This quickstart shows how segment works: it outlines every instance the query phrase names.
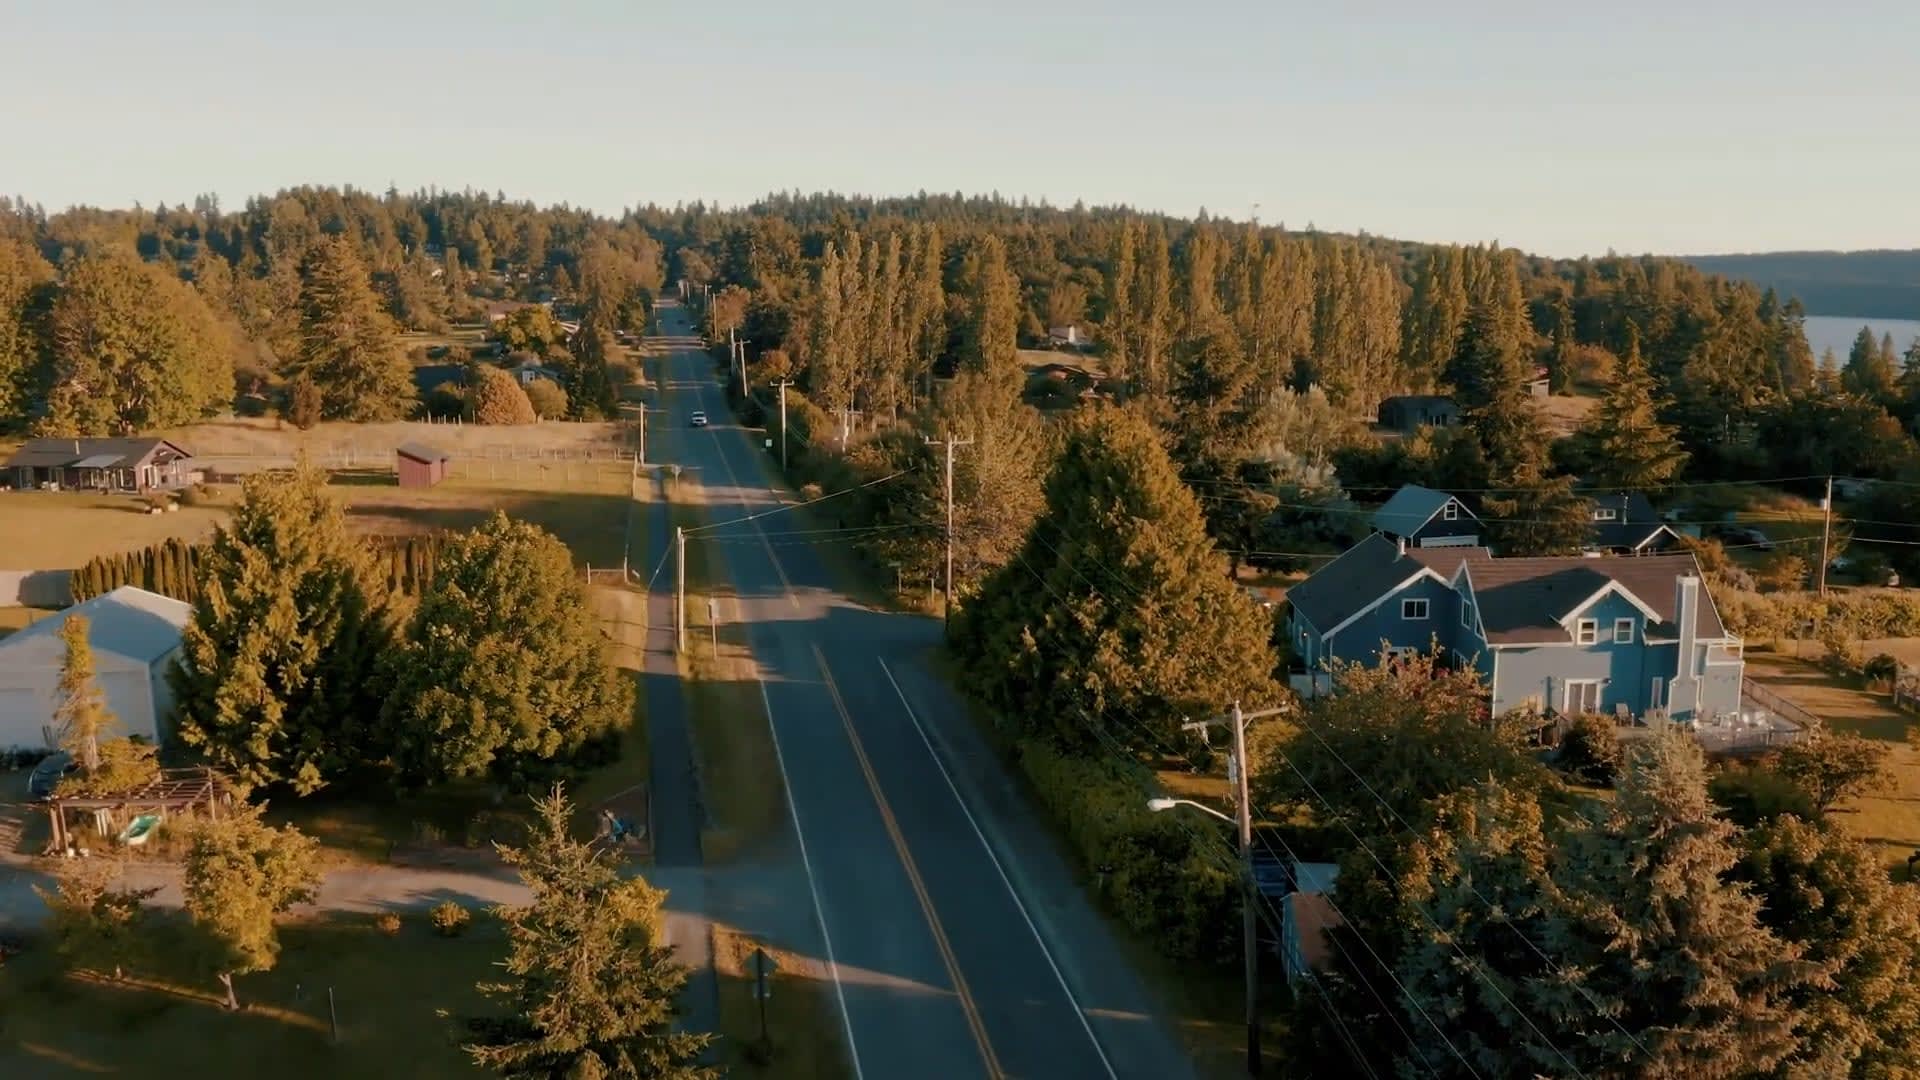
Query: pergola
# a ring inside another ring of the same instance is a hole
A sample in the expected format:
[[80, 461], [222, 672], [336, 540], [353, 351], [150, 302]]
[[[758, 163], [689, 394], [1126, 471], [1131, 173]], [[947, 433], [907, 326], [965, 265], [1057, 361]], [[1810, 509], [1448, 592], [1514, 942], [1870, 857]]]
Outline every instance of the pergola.
[[79, 794], [68, 796], [55, 795], [48, 804], [52, 833], [52, 851], [65, 851], [70, 842], [66, 819], [68, 811], [93, 811], [98, 828], [101, 817], [118, 818], [118, 812], [183, 811], [204, 804], [211, 816], [218, 817], [219, 807], [231, 799], [231, 789], [224, 779], [210, 769], [203, 768], [163, 770], [159, 778], [139, 790], [108, 795]]

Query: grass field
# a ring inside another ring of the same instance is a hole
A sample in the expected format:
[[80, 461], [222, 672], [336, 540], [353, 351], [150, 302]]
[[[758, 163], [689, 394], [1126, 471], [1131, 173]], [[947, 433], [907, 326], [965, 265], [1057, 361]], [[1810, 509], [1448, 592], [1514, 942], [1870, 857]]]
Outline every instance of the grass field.
[[379, 423], [325, 422], [303, 431], [274, 418], [234, 417], [154, 432], [155, 436], [172, 440], [199, 458], [290, 458], [303, 451], [318, 458], [352, 448], [380, 459], [365, 462], [391, 468], [391, 449], [407, 441], [421, 441], [457, 456], [502, 448], [532, 454], [626, 448], [627, 432], [623, 424], [607, 422], [544, 421], [533, 425], [497, 426], [399, 421]]
[[130, 495], [114, 496], [66, 492], [13, 491], [0, 494], [0, 558], [6, 570], [70, 569], [80, 567], [97, 555], [139, 549], [175, 536], [195, 540], [207, 538], [228, 515], [224, 506], [183, 507], [172, 513], [150, 514], [144, 502]]
[[[236, 979], [242, 1012], [225, 1012], [211, 978], [191, 978], [180, 965], [160, 965], [170, 976], [119, 984], [68, 973], [45, 941], [8, 964], [0, 981], [0, 1076], [27, 1078], [62, 1076], [254, 1076], [270, 1073], [279, 1080], [349, 1076], [480, 1077], [459, 1047], [459, 1019], [485, 1007], [474, 983], [498, 974], [495, 964], [505, 953], [504, 936], [494, 919], [477, 914], [465, 937], [440, 939], [414, 914], [392, 938], [378, 931], [365, 916], [297, 922], [282, 928], [282, 955], [275, 971]], [[340, 1027], [338, 1044], [329, 1037], [328, 990], [332, 989]]]
[[[853, 1075], [840, 1042], [832, 1035], [841, 1029], [825, 963], [767, 946], [732, 928], [716, 925], [713, 930], [715, 967], [719, 982], [719, 1013], [720, 1061], [731, 1067], [731, 1074], [788, 1078], [795, 1080], [836, 1080]], [[775, 965], [766, 1006], [767, 1043], [755, 1054], [760, 1032], [760, 1008], [751, 958], [756, 948], [765, 948]]]
[[24, 628], [54, 612], [41, 609], [24, 607], [0, 607], [0, 640], [16, 631]]

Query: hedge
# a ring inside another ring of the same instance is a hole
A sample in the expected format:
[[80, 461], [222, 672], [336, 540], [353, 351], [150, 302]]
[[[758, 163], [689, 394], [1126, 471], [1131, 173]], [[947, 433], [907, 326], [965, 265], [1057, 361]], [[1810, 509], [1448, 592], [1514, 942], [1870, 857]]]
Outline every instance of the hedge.
[[[191, 544], [173, 537], [164, 542], [141, 549], [96, 557], [73, 573], [69, 582], [75, 604], [127, 584], [190, 603], [196, 600], [200, 564], [207, 545]], [[376, 574], [385, 573], [387, 591], [418, 596], [431, 581], [452, 534], [434, 533], [369, 537], [373, 550], [373, 567]]]
[[1127, 926], [1173, 960], [1226, 964], [1240, 956], [1239, 889], [1231, 851], [1220, 842], [1211, 823], [1183, 819], [1176, 813], [1153, 813], [1146, 808], [1152, 781], [1144, 769], [1109, 760], [1066, 755], [1033, 741], [1015, 746], [1018, 762], [1048, 814], [1060, 825], [1093, 885], [1101, 903]]
[[1807, 627], [1812, 625], [1816, 637], [1823, 631], [1856, 640], [1920, 636], [1920, 592], [1898, 589], [1860, 588], [1829, 592], [1824, 598], [1818, 592], [1802, 591], [1762, 594], [1738, 590], [1716, 590], [1714, 600], [1727, 629], [1751, 641], [1775, 641], [1808, 636]]

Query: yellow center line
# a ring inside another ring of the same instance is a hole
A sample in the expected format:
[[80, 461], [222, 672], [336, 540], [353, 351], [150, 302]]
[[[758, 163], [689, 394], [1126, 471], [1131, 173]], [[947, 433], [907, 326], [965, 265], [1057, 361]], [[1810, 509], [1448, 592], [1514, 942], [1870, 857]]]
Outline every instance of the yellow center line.
[[860, 768], [876, 802], [882, 822], [904, 867], [948, 972], [976, 1043], [981, 1052], [990, 1077], [999, 1080], [1007, 1076], [991, 1045], [977, 1007], [948, 938], [889, 804], [884, 795], [823, 654], [817, 643], [811, 647], [831, 700], [841, 719]]

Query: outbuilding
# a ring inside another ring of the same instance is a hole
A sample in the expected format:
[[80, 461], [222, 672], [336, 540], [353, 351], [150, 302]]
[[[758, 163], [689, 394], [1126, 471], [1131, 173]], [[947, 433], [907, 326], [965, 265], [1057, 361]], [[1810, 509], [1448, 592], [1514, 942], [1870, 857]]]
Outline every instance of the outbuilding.
[[156, 744], [167, 738], [173, 697], [166, 672], [179, 651], [192, 608], [186, 603], [132, 586], [123, 586], [35, 623], [0, 641], [0, 749], [53, 748], [58, 742], [53, 716], [64, 649], [58, 632], [68, 618], [85, 616], [99, 686], [117, 722], [116, 734], [137, 735]]
[[396, 469], [399, 486], [403, 488], [425, 488], [435, 486], [445, 479], [450, 456], [444, 452], [419, 443], [407, 443], [399, 446], [396, 451]]

